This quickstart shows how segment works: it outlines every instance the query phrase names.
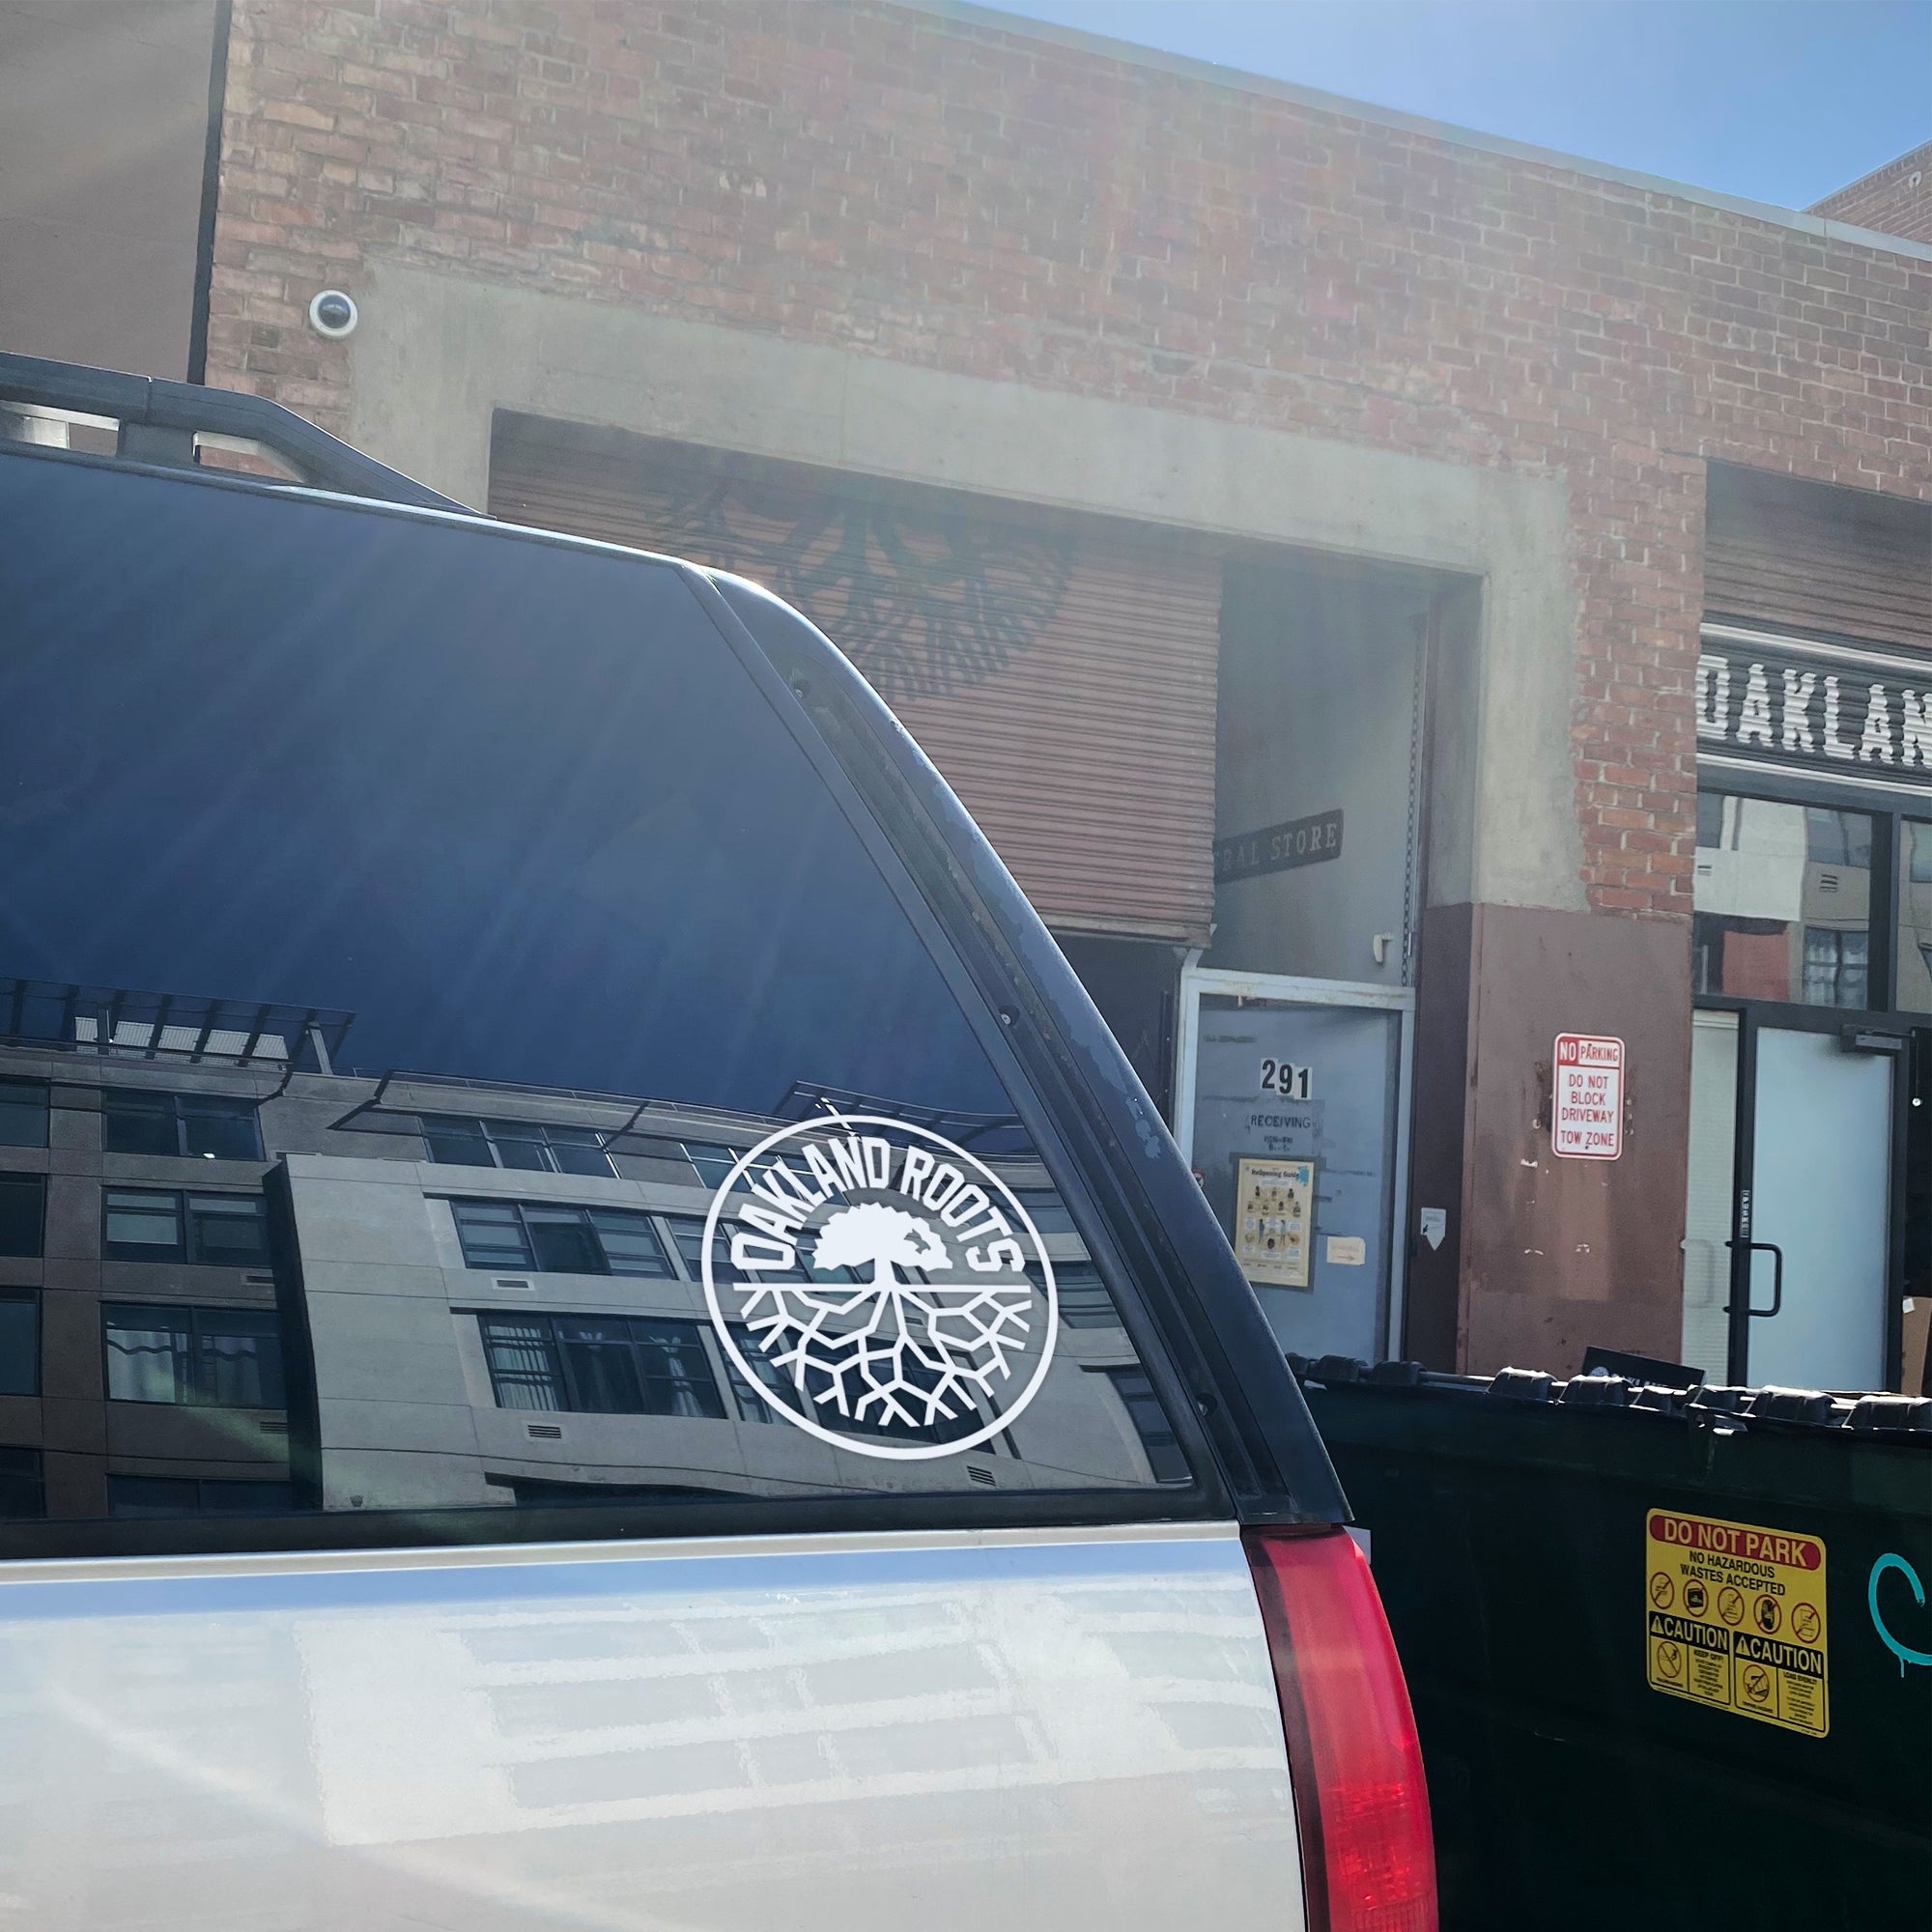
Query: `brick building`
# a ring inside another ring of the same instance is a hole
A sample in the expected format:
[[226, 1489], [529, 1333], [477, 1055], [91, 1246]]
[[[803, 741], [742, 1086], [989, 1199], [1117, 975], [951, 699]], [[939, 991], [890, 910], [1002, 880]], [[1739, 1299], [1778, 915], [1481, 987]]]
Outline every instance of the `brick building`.
[[1857, 224], [1920, 242], [1932, 242], [1932, 141], [1915, 148], [1813, 205], [1811, 213], [1834, 220]]
[[[1810, 215], [1766, 208], [964, 6], [234, 0], [207, 299], [208, 381], [268, 394], [455, 496], [505, 515], [703, 557], [770, 581], [853, 651], [990, 831], [1171, 1115], [1236, 1244], [1271, 1187], [1310, 1195], [1310, 1253], [1251, 1269], [1289, 1347], [1568, 1368], [1593, 1343], [1784, 1379], [1871, 1381], [1900, 1375], [1899, 1294], [1926, 1258], [1926, 1047], [1932, 629], [1932, 249], [1850, 190]], [[1618, 1159], [1562, 1158], [1550, 1138], [1558, 1033], [1614, 1036], [1626, 1045]], [[1756, 1241], [1782, 1248], [1794, 1321], [1726, 1324]], [[355, 333], [325, 340], [306, 314], [326, 287], [355, 298]]]

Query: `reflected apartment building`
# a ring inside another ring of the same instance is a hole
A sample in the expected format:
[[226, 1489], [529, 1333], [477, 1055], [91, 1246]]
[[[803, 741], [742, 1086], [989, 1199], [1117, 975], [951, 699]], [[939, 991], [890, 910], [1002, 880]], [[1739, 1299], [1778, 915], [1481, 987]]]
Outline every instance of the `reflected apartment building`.
[[1033, 1488], [1187, 1479], [1172, 1433], [1065, 1209], [1009, 1120], [918, 1121], [962, 1139], [1014, 1190], [1040, 1231], [1057, 1278], [1061, 1321], [1043, 1402], [966, 1454], [912, 1463], [848, 1457], [779, 1418], [723, 1350], [707, 1313], [698, 1264], [707, 1208], [734, 1160], [777, 1126], [825, 1109], [828, 1095], [795, 1089], [774, 1117], [422, 1073], [337, 1071], [354, 1043], [347, 1013], [0, 980], [0, 1514], [14, 1520], [494, 1507], [655, 1500], [695, 1493], [780, 1496], [853, 1488]]

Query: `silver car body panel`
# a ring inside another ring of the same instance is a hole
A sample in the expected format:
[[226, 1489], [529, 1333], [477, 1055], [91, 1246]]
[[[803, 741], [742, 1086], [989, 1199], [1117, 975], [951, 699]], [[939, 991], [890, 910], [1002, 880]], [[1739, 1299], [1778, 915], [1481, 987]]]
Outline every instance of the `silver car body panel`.
[[1299, 1863], [1284, 1738], [1255, 1590], [1233, 1524], [1121, 1527], [0, 1564], [0, 1925], [43, 1932], [362, 1932], [577, 1928], [589, 1932], [1009, 1932], [1017, 1926], [1139, 1932], [1189, 1923], [1300, 1927]]

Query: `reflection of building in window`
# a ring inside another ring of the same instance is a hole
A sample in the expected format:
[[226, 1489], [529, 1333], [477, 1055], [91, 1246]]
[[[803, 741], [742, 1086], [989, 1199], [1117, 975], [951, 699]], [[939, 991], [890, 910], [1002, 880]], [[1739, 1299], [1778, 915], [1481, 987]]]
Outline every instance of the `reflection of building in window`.
[[44, 1213], [45, 1179], [40, 1176], [0, 1175], [0, 1258], [30, 1258], [42, 1255]]
[[1803, 996], [1805, 1004], [1857, 1008], [1866, 1007], [1868, 982], [1867, 934], [1863, 931], [1843, 931], [1828, 927], [1806, 926], [1804, 933], [1804, 978]]
[[[413, 1073], [334, 1073], [347, 1014], [324, 1042], [294, 1010], [256, 1028], [260, 1009], [60, 987], [0, 986], [0, 1059], [20, 1075], [0, 1081], [0, 1254], [23, 1257], [0, 1290], [0, 1397], [23, 1397], [0, 1445], [0, 1517], [266, 1517], [302, 1508], [376, 1510], [642, 1501], [696, 1494], [804, 1495], [912, 1488], [960, 1492], [992, 1483], [1039, 1490], [1146, 1483], [1149, 1465], [1114, 1384], [1085, 1369], [1132, 1366], [1134, 1353], [1040, 1161], [1003, 1117], [946, 1119], [965, 1145], [983, 1145], [1049, 1243], [1066, 1310], [1056, 1359], [1018, 1440], [1005, 1429], [972, 1455], [900, 1465], [844, 1455], [783, 1422], [781, 1409], [825, 1412], [809, 1388], [804, 1403], [742, 1323], [740, 1370], [711, 1323], [701, 1281], [705, 1209], [717, 1186], [780, 1118], [655, 1099]], [[44, 1339], [38, 1257], [59, 1227], [62, 1254], [105, 1264], [105, 1298], [82, 1282], [55, 1296], [65, 1322], [85, 1321], [93, 1346], [56, 1349]], [[938, 1444], [980, 1432], [994, 1413], [970, 1405], [928, 1429], [834, 1423], [869, 1441]], [[291, 1267], [270, 1262], [263, 1150], [277, 1162], [269, 1195], [287, 1189]], [[854, 1269], [816, 1270], [810, 1239], [779, 1281], [849, 1283]], [[734, 1280], [728, 1224], [713, 1240], [717, 1278]], [[44, 1172], [49, 1143], [62, 1149], [58, 1203]], [[40, 1396], [62, 1433], [43, 1445]], [[866, 1096], [866, 1111], [895, 1117], [898, 1103]]]
[[269, 1261], [262, 1197], [158, 1189], [110, 1187], [105, 1190], [103, 1223], [104, 1253], [109, 1259], [141, 1262], [176, 1262], [221, 1266], [262, 1266]]
[[207, 1479], [114, 1474], [107, 1481], [108, 1517], [115, 1519], [155, 1519], [200, 1515], [250, 1517], [287, 1513], [294, 1508], [292, 1485], [278, 1480]]
[[1932, 822], [1902, 821], [1899, 863], [1897, 975], [1893, 1006], [1916, 1013], [1932, 1011]]
[[1050, 1187], [1016, 1187], [1013, 1192], [1041, 1236], [1065, 1234], [1069, 1235], [1075, 1232], [1071, 1216], [1057, 1190]]
[[450, 1203], [468, 1267], [479, 1269], [522, 1268], [539, 1272], [635, 1276], [664, 1278], [674, 1272], [650, 1216], [634, 1210], [516, 1202], [464, 1200]]
[[40, 1294], [33, 1291], [0, 1292], [0, 1395], [33, 1396], [40, 1393]]
[[497, 1406], [531, 1410], [724, 1418], [724, 1407], [696, 1321], [613, 1316], [541, 1315], [524, 1316], [478, 1316]]
[[[763, 1352], [748, 1326], [736, 1322], [728, 1324], [731, 1338], [760, 1381], [781, 1402], [787, 1400], [782, 1375]], [[775, 1424], [781, 1419], [770, 1404], [760, 1397], [734, 1363], [726, 1356], [724, 1365], [738, 1413], [742, 1420]]]
[[610, 1155], [604, 1151], [602, 1134], [593, 1128], [453, 1116], [422, 1115], [423, 1139], [431, 1161], [438, 1163], [608, 1177], [615, 1173]]
[[1696, 992], [1840, 1007], [1863, 1007], [1869, 998], [1868, 943], [1872, 821], [1868, 814], [1708, 792], [1699, 797], [1693, 923], [1693, 970]]
[[1140, 1440], [1154, 1480], [1161, 1483], [1187, 1482], [1192, 1476], [1175, 1433], [1144, 1369], [1116, 1367], [1097, 1370], [1113, 1385]]
[[1070, 1328], [1117, 1328], [1122, 1326], [1112, 1299], [1092, 1263], [1055, 1262], [1054, 1272], [1061, 1322]]
[[285, 1405], [279, 1317], [272, 1311], [235, 1308], [106, 1303], [102, 1309], [108, 1398], [115, 1401], [202, 1406], [282, 1408]]
[[102, 1094], [103, 1149], [110, 1152], [259, 1161], [263, 1153], [255, 1102], [208, 1094], [172, 1093], [141, 1089], [108, 1089]]

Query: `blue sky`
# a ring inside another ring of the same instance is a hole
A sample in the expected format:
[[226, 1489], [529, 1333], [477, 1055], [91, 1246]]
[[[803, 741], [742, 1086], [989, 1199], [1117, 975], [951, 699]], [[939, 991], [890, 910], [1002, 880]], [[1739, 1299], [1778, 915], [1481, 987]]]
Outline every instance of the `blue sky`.
[[1805, 206], [1932, 136], [1932, 0], [1003, 0], [1008, 10], [1792, 209]]

